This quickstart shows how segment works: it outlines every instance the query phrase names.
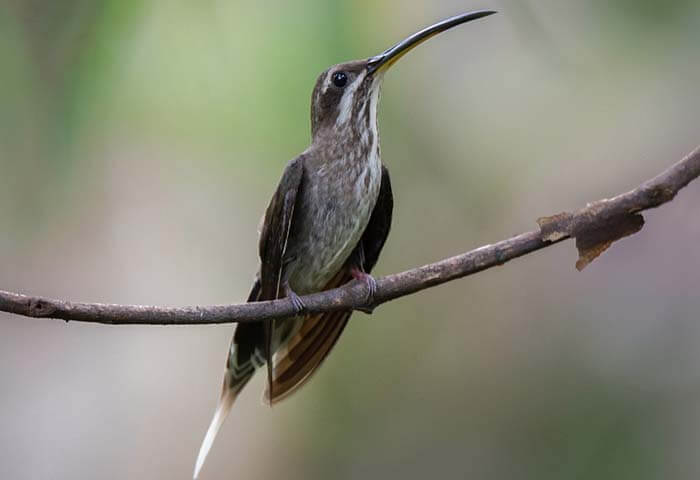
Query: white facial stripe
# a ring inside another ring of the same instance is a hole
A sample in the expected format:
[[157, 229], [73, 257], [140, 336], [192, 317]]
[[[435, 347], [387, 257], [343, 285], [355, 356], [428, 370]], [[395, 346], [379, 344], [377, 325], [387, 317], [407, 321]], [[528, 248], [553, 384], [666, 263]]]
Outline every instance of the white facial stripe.
[[350, 118], [353, 106], [353, 102], [354, 94], [362, 82], [366, 74], [364, 72], [358, 76], [352, 83], [346, 87], [339, 105], [339, 114], [336, 120], [336, 125], [337, 127], [347, 123]]
[[332, 74], [330, 71], [326, 76], [322, 90], [321, 96], [322, 95], [324, 95], [327, 91], [330, 85]]
[[[372, 93], [370, 101], [370, 115], [372, 119], [376, 119], [379, 100], [380, 91], [382, 78], [376, 78], [372, 87]], [[376, 130], [376, 125], [372, 125], [372, 128]], [[375, 139], [377, 138], [376, 131], [375, 134]]]

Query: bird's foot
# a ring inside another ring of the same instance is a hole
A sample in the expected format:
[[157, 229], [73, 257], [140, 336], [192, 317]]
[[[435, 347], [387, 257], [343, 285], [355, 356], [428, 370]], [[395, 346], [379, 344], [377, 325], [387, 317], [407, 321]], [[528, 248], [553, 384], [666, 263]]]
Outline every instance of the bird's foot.
[[373, 302], [377, 289], [377, 283], [373, 276], [356, 267], [352, 267], [350, 273], [354, 279], [365, 284], [367, 288], [367, 294], [365, 300], [367, 306], [356, 308], [365, 313], [371, 314], [374, 308]]
[[301, 314], [306, 310], [306, 306], [298, 295], [287, 285], [285, 288], [285, 293], [287, 297], [291, 302], [296, 313]]

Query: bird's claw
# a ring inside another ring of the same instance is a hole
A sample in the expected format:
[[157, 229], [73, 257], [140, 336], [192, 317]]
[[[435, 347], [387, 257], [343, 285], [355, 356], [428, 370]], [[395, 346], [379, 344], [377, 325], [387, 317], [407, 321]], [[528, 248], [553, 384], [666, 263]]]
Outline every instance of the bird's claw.
[[377, 289], [377, 283], [373, 276], [359, 269], [355, 268], [350, 271], [354, 279], [365, 284], [367, 288], [367, 294], [365, 298], [366, 306], [359, 307], [356, 309], [362, 311], [365, 313], [371, 314], [374, 308], [373, 302]]
[[293, 291], [289, 290], [287, 293], [287, 296], [290, 300], [296, 313], [299, 314], [303, 313], [306, 309], [305, 305], [299, 296]]

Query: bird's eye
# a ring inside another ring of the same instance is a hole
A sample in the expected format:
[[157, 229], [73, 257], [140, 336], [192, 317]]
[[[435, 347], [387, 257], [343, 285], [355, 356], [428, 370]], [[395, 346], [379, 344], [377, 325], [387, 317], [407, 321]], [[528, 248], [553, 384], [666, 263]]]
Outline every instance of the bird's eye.
[[332, 81], [335, 86], [340, 88], [344, 87], [347, 83], [348, 78], [346, 73], [341, 71], [342, 72], [335, 72], [332, 77]]

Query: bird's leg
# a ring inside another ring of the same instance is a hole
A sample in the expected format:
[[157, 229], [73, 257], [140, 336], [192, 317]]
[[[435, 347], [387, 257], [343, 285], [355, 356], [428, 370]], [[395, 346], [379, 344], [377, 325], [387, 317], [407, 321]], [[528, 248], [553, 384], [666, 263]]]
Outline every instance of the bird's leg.
[[364, 265], [365, 261], [364, 254], [364, 250], [361, 243], [356, 250], [350, 262], [350, 273], [354, 280], [364, 283], [367, 287], [367, 294], [365, 299], [367, 306], [358, 308], [358, 310], [371, 314], [373, 310], [372, 305], [377, 288], [377, 283], [373, 276], [364, 271]]
[[306, 309], [306, 307], [301, 299], [292, 289], [287, 281], [285, 281], [282, 286], [286, 297], [290, 299], [296, 313], [301, 315]]
[[369, 305], [372, 302], [377, 289], [377, 283], [373, 276], [365, 272], [359, 267], [353, 266], [350, 270], [351, 276], [356, 280], [363, 283], [367, 286], [367, 290], [366, 301]]
[[286, 256], [283, 260], [283, 271], [284, 273], [281, 280], [281, 289], [285, 296], [290, 299], [296, 314], [302, 314], [306, 309], [306, 307], [298, 295], [294, 292], [289, 283], [289, 275], [290, 273], [287, 267], [297, 259], [297, 257], [293, 255], [291, 256]]

